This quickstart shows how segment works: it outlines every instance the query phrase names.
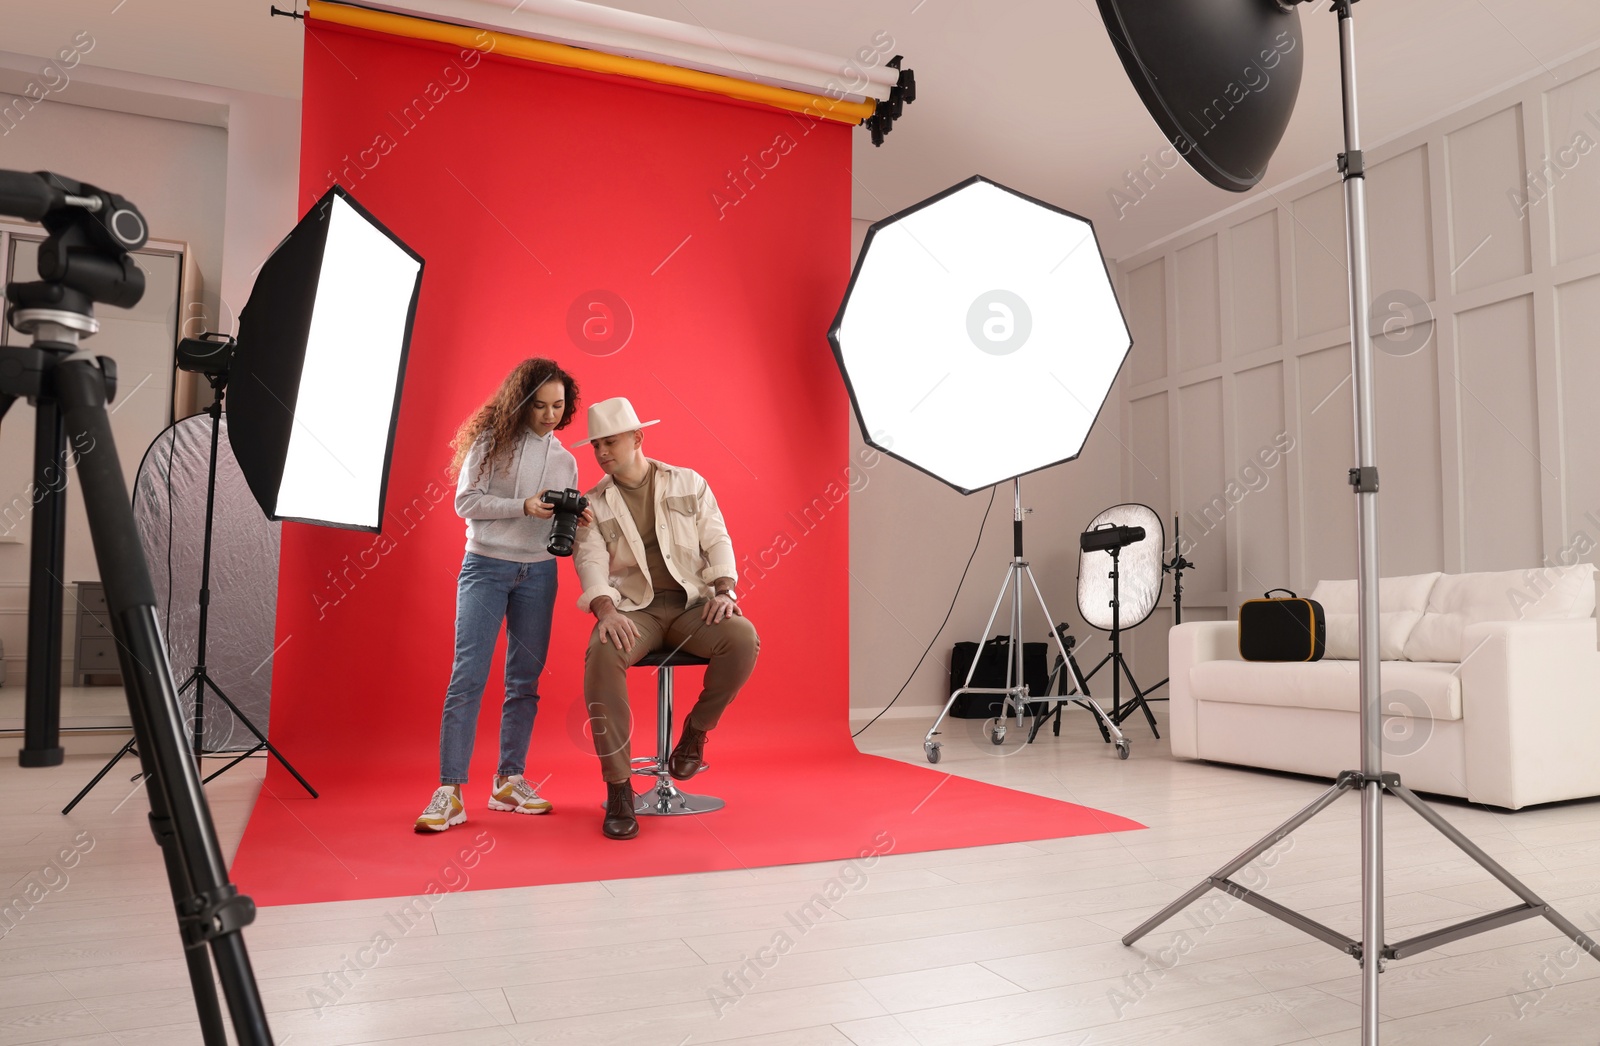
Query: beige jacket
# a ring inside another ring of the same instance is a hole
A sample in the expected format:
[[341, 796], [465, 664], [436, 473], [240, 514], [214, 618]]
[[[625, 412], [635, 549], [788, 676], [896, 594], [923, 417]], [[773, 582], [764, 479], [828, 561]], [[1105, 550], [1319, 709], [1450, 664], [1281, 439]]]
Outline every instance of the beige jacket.
[[[687, 593], [690, 606], [710, 598], [714, 580], [724, 577], [737, 580], [734, 551], [719, 508], [706, 480], [694, 471], [649, 459], [656, 468], [654, 507], [661, 551], [675, 582]], [[583, 590], [577, 601], [579, 609], [587, 612], [593, 599], [608, 595], [622, 612], [642, 609], [654, 599], [655, 585], [665, 580], [649, 578], [643, 544], [633, 518], [609, 475], [585, 493], [595, 513], [594, 525], [579, 528], [574, 561]]]

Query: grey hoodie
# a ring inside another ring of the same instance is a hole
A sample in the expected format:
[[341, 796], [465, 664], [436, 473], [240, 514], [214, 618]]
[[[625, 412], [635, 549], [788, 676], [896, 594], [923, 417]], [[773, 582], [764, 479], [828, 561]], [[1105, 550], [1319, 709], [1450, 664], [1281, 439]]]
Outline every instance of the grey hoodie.
[[545, 550], [553, 523], [524, 514], [524, 500], [546, 490], [579, 489], [576, 459], [552, 433], [541, 438], [524, 426], [515, 448], [493, 470], [477, 475], [487, 449], [487, 435], [481, 436], [471, 447], [460, 472], [455, 500], [455, 512], [466, 521], [466, 551], [487, 557], [521, 563], [538, 562], [554, 558]]

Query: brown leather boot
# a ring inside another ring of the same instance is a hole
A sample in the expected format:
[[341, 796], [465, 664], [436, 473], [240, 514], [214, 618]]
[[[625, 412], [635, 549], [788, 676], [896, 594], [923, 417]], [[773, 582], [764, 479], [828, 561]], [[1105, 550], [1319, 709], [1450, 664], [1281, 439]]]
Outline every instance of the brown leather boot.
[[707, 739], [707, 733], [686, 725], [679, 741], [669, 757], [669, 773], [675, 780], [686, 781], [692, 778], [702, 769], [704, 746]]
[[630, 839], [638, 834], [638, 823], [634, 810], [635, 794], [630, 782], [608, 783], [603, 832], [610, 839]]

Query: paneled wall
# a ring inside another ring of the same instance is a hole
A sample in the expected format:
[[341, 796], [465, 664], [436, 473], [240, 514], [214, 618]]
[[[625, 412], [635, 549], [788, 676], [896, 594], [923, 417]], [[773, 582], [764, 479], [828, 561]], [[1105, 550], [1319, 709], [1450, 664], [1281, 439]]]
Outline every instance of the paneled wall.
[[[1533, 568], [1547, 562], [1593, 560], [1600, 532], [1600, 55], [1591, 54], [1368, 151], [1368, 196], [1376, 369], [1381, 574]], [[1352, 577], [1355, 570], [1355, 502], [1345, 475], [1355, 461], [1343, 190], [1331, 160], [1341, 143], [1329, 141], [1329, 170], [1252, 200], [1117, 266], [1137, 345], [1122, 390], [1123, 495], [1182, 518], [1183, 544], [1197, 568], [1185, 578], [1185, 619], [1231, 617], [1241, 601], [1281, 585], [1306, 593], [1321, 579]], [[1165, 632], [1171, 613], [1136, 631], [1135, 664], [1141, 682], [1165, 676]]]

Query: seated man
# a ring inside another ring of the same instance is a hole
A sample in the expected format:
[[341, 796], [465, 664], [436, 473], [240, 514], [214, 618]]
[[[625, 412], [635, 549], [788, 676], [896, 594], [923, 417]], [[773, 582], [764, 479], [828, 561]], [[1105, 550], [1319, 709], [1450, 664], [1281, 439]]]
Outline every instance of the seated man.
[[673, 779], [688, 780], [699, 771], [707, 735], [753, 671], [759, 647], [758, 636], [737, 605], [735, 557], [718, 504], [699, 473], [644, 457], [641, 429], [658, 421], [640, 422], [629, 400], [615, 397], [588, 408], [588, 440], [606, 477], [586, 493], [594, 513], [594, 525], [581, 529], [574, 559], [583, 591], [577, 604], [598, 618], [586, 653], [585, 700], [608, 794], [603, 830], [609, 838], [629, 839], [638, 833], [630, 764], [631, 721], [626, 676], [629, 667], [655, 649], [681, 650], [709, 659], [701, 695], [688, 716], [667, 767]]

